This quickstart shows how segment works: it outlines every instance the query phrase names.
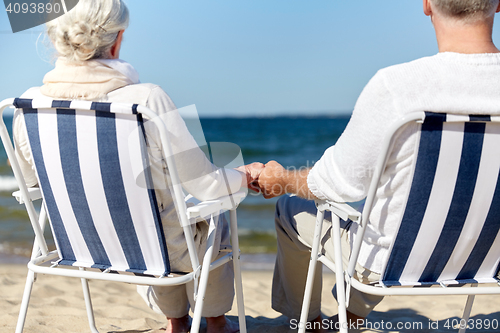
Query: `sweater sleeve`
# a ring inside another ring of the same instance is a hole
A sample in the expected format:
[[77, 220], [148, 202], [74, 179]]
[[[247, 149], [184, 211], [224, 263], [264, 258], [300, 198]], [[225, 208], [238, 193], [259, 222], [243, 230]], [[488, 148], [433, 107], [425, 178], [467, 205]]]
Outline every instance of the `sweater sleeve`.
[[395, 115], [395, 109], [393, 100], [384, 80], [383, 73], [379, 71], [367, 84], [359, 97], [350, 120], [345, 130], [335, 145], [327, 149], [324, 154], [311, 170], [308, 176], [308, 186], [312, 193], [319, 198], [333, 200], [339, 202], [351, 202], [358, 201], [366, 197], [376, 163], [380, 152], [383, 139]]
[[[20, 110], [16, 110], [14, 114], [13, 123], [13, 138], [15, 150], [15, 155], [26, 183], [27, 187], [32, 187], [38, 184], [33, 157], [31, 151], [28, 139], [24, 116]], [[39, 87], [32, 87], [22, 94], [20, 97], [30, 99], [44, 97], [39, 91]]]
[[22, 113], [16, 111], [13, 121], [13, 136], [15, 148], [15, 155], [20, 168], [26, 182], [27, 187], [32, 187], [37, 185], [38, 181], [36, 175], [33, 158], [29, 144], [28, 137], [25, 125], [24, 117]]
[[[212, 164], [197, 144], [175, 106], [169, 97], [159, 86], [152, 90], [148, 100], [148, 107], [157, 112], [164, 120], [167, 126], [172, 152], [180, 180], [184, 189], [199, 200], [208, 200], [217, 198], [238, 191], [241, 187], [243, 180], [243, 174], [233, 169], [220, 168]], [[161, 154], [161, 143], [158, 136], [153, 136], [153, 142], [150, 143], [151, 148]], [[166, 166], [164, 159], [163, 164]]]

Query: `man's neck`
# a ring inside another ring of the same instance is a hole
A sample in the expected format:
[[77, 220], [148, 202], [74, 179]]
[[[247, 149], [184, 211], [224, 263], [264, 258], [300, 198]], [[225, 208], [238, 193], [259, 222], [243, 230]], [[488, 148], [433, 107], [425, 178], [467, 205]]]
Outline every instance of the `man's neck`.
[[439, 52], [453, 52], [469, 54], [484, 53], [498, 53], [500, 52], [495, 46], [492, 40], [492, 22], [488, 23], [474, 24], [466, 24], [459, 22], [444, 20], [443, 21], [438, 19], [434, 23], [438, 45]]

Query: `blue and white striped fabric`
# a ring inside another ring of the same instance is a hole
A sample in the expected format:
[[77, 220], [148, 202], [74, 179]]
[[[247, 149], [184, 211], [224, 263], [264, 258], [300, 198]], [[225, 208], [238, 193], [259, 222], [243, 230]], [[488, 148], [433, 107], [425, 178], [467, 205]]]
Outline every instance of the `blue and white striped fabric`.
[[398, 233], [391, 247], [387, 265], [383, 273], [382, 282], [387, 285], [421, 285], [437, 283], [449, 284], [479, 282], [496, 282], [495, 278], [499, 271], [500, 253], [500, 184], [499, 180], [500, 162], [500, 128], [499, 117], [482, 116], [465, 116], [431, 113], [427, 112], [421, 128], [419, 149], [414, 171], [413, 179], [404, 213], [401, 220]]
[[[151, 177], [147, 170], [148, 162], [142, 118], [137, 112], [137, 105], [128, 104], [97, 103], [81, 101], [61, 101], [16, 99], [14, 105], [23, 112], [38, 179], [44, 198], [60, 258], [60, 264], [156, 275], [161, 275], [170, 273], [167, 250]], [[137, 184], [148, 184], [147, 188]]]

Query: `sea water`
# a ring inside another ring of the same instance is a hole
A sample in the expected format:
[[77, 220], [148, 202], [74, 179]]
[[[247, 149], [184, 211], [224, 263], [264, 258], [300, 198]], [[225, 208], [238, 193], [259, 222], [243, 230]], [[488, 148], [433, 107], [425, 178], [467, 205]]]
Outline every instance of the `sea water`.
[[[336, 142], [347, 124], [350, 116], [332, 117], [303, 117], [247, 118], [202, 118], [201, 123], [206, 142], [230, 142], [239, 146], [245, 163], [258, 162], [266, 163], [270, 160], [275, 160], [288, 169], [298, 169], [302, 167], [312, 167], [316, 161], [320, 159], [325, 150]], [[0, 150], [0, 254], [13, 254], [29, 256], [34, 236], [24, 206], [18, 204], [10, 194], [18, 188], [7, 161], [6, 154], [2, 146]], [[274, 225], [274, 210], [277, 199], [266, 200], [260, 195], [250, 193], [238, 209], [238, 225], [242, 252], [251, 253], [273, 252], [276, 248]], [[12, 115], [5, 115], [5, 122], [11, 131]], [[47, 230], [47, 236], [51, 231]]]

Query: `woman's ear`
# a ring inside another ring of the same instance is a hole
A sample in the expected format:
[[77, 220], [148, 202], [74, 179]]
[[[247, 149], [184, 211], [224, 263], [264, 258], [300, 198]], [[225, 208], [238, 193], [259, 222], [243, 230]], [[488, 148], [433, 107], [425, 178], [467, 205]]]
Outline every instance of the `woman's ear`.
[[110, 50], [110, 58], [113, 59], [118, 59], [119, 57], [120, 50], [123, 37], [124, 30], [120, 30], [117, 37], [115, 42], [112, 46]]

